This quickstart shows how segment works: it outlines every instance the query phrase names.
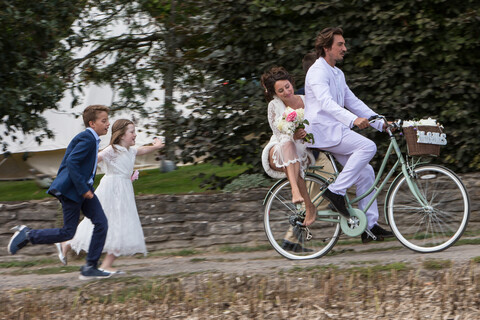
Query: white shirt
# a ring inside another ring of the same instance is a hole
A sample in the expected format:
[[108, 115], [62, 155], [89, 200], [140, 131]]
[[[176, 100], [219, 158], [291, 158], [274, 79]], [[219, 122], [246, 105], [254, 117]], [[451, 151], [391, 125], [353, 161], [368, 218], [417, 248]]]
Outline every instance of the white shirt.
[[100, 139], [97, 133], [90, 127], [88, 127], [87, 130], [92, 133], [96, 140], [96, 151], [95, 164], [93, 169], [92, 174], [88, 182], [89, 185], [93, 185], [97, 166], [98, 158], [98, 146], [99, 148]]
[[[320, 148], [324, 148], [338, 145], [341, 141], [342, 137], [342, 131], [353, 127], [353, 121], [359, 117], [368, 118], [377, 114], [355, 96], [346, 83], [344, 74], [339, 68], [330, 66], [323, 57], [319, 57], [316, 61], [310, 68], [307, 73], [305, 83], [305, 117], [310, 123], [306, 131], [314, 134], [315, 142], [311, 147]], [[383, 121], [377, 121], [371, 125], [381, 132], [383, 126]]]

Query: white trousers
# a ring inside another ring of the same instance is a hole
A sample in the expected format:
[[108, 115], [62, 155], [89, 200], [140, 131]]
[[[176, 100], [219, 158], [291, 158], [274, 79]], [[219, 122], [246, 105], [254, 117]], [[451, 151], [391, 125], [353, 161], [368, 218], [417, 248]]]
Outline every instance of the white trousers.
[[[356, 192], [357, 196], [361, 195], [367, 191], [373, 184], [375, 180], [375, 174], [373, 168], [369, 163], [375, 154], [377, 149], [375, 143], [367, 138], [347, 128], [344, 128], [341, 143], [332, 147], [323, 148], [321, 149], [330, 152], [343, 167], [343, 169], [340, 173], [335, 182], [329, 186], [330, 191], [337, 194], [345, 195], [347, 191], [352, 185], [356, 185]], [[377, 201], [375, 200], [366, 213], [368, 224], [367, 228], [370, 229], [376, 224], [379, 216], [378, 211]], [[373, 190], [368, 196], [359, 201], [358, 207], [363, 210], [373, 196]]]

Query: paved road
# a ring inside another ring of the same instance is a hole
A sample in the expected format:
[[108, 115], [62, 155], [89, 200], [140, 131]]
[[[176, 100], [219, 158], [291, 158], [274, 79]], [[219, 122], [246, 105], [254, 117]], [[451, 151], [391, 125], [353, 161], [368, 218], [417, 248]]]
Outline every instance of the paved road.
[[[413, 267], [421, 265], [422, 261], [429, 259], [451, 260], [456, 264], [465, 264], [473, 258], [480, 256], [480, 245], [465, 245], [452, 247], [442, 252], [430, 254], [419, 254], [402, 247], [397, 241], [383, 243], [372, 243], [365, 245], [336, 246], [335, 248], [337, 254], [313, 260], [301, 261], [290, 261], [280, 256], [273, 250], [248, 253], [226, 253], [210, 252], [184, 257], [174, 257], [120, 258], [116, 266], [127, 272], [126, 276], [150, 277], [203, 272], [249, 274], [276, 273], [280, 271], [287, 271], [298, 267], [302, 268], [333, 265], [343, 268], [357, 266], [382, 265], [397, 262], [403, 262]], [[63, 286], [74, 287], [82, 286], [85, 282], [78, 279], [78, 273], [73, 272], [43, 275], [32, 274], [24, 275], [11, 275], [15, 268], [0, 268], [0, 289], [5, 290], [27, 288], [43, 288]], [[76, 260], [71, 262], [71, 265], [80, 267], [84, 261]], [[13, 257], [0, 257], [0, 261], [5, 261], [13, 259]], [[59, 266], [59, 265], [43, 265], [35, 268], [43, 268]]]

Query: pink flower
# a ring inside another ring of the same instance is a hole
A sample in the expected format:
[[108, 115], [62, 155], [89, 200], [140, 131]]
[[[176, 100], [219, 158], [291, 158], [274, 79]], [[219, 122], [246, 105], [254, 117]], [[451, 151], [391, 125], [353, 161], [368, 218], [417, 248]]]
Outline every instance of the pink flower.
[[286, 121], [288, 122], [292, 122], [296, 120], [297, 114], [294, 110], [293, 112], [292, 112], [286, 117]]
[[132, 182], [138, 179], [139, 177], [139, 171], [137, 170], [135, 170], [131, 177], [131, 180]]

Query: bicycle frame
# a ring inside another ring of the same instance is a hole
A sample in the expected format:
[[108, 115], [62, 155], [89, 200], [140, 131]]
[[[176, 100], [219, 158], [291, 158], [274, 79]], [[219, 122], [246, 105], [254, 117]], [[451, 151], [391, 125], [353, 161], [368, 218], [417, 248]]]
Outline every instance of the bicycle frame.
[[[365, 214], [367, 211], [378, 197], [399, 166], [401, 166], [401, 171], [392, 183], [387, 193], [388, 194], [395, 181], [404, 174], [408, 185], [412, 193], [420, 204], [424, 207], [429, 207], [427, 202], [418, 188], [417, 184], [412, 180], [413, 173], [413, 169], [417, 164], [417, 163], [410, 166], [406, 161], [401, 151], [397, 141], [394, 135], [388, 127], [387, 131], [390, 137], [390, 143], [374, 182], [372, 186], [364, 193], [351, 200], [349, 199], [348, 195], [345, 195], [348, 209], [353, 207], [351, 206], [371, 194], [371, 192], [375, 190], [373, 197], [369, 201], [364, 209], [360, 210]], [[394, 151], [398, 159], [382, 181], [382, 176], [385, 170], [392, 151]], [[321, 172], [329, 174], [331, 179], [327, 179], [327, 185], [335, 180], [339, 173], [332, 155], [328, 154], [330, 160], [333, 166], [335, 172], [331, 173], [323, 171]], [[387, 215], [386, 204], [385, 205], [384, 213], [385, 215], [386, 223], [389, 224]], [[315, 173], [308, 173], [311, 175], [318, 177], [320, 176]]]
[[[385, 198], [384, 211], [386, 223], [391, 227], [393, 233], [402, 245], [416, 252], [425, 253], [437, 252], [452, 246], [462, 235], [466, 228], [470, 214], [470, 202], [467, 190], [459, 177], [452, 171], [440, 165], [424, 165], [428, 162], [401, 152], [398, 141], [392, 132], [395, 128], [402, 129], [402, 119], [388, 124], [386, 131], [389, 135], [390, 142], [373, 183], [364, 193], [355, 197], [346, 195], [345, 200], [349, 214], [348, 219], [340, 214], [323, 196], [327, 187], [336, 181], [341, 172], [337, 169], [335, 159], [331, 153], [325, 152], [333, 168], [327, 171], [321, 166], [311, 166], [304, 178], [310, 200], [316, 207], [316, 223], [311, 226], [303, 226], [307, 213], [308, 205], [294, 204], [290, 201], [291, 187], [287, 178], [280, 179], [268, 192], [265, 199], [264, 222], [265, 232], [270, 243], [278, 253], [289, 259], [298, 260], [318, 258], [328, 253], [335, 245], [342, 233], [350, 237], [362, 236], [362, 243], [366, 232], [373, 240], [381, 240], [368, 227], [367, 211], [373, 206], [381, 193]], [[362, 202], [362, 209], [353, 208], [354, 203]], [[381, 115], [368, 120], [373, 121], [379, 118], [385, 120]], [[383, 189], [387, 189], [387, 194], [383, 195]], [[393, 153], [395, 158], [388, 162]]]

